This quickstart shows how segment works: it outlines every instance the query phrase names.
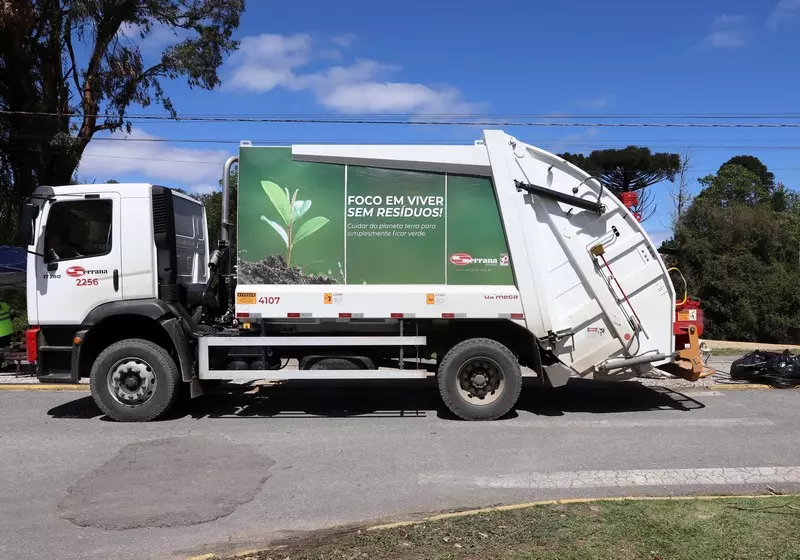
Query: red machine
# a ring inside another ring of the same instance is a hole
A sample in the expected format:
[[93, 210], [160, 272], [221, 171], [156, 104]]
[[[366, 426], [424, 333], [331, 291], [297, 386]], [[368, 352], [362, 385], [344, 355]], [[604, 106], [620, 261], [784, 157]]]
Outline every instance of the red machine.
[[677, 335], [685, 334], [689, 326], [693, 325], [697, 328], [698, 336], [702, 336], [704, 329], [704, 320], [703, 311], [700, 307], [700, 300], [695, 298], [686, 298], [685, 301], [676, 305], [676, 320], [674, 324], [674, 334]]
[[[621, 193], [620, 199], [625, 207], [630, 210], [634, 207], [638, 205], [639, 201], [638, 192], [636, 191], [626, 191]], [[641, 214], [638, 212], [632, 212], [637, 221], [641, 221]]]

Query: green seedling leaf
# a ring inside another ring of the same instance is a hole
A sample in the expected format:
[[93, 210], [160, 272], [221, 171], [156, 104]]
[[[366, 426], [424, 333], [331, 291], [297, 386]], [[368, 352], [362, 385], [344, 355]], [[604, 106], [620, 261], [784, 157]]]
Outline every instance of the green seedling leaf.
[[284, 228], [276, 222], [269, 219], [262, 215], [261, 220], [267, 223], [277, 232], [284, 242], [287, 248], [289, 247], [288, 235]]
[[291, 215], [292, 213], [290, 204], [282, 189], [275, 183], [268, 181], [261, 181], [262, 187], [265, 193], [272, 203], [285, 225], [291, 224]]
[[300, 218], [310, 209], [312, 202], [311, 200], [301, 201], [298, 200], [294, 202], [292, 209], [292, 217], [293, 221], [297, 221]]
[[311, 218], [298, 227], [297, 233], [293, 236], [293, 244], [295, 244], [301, 240], [313, 234], [329, 222], [327, 218], [319, 216]]

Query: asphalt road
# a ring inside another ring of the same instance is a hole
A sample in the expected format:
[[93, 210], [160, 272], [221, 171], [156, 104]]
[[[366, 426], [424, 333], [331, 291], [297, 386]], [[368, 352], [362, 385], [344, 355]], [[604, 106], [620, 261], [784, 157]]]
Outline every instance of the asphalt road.
[[612, 384], [573, 382], [560, 391], [526, 387], [517, 411], [510, 418], [488, 424], [456, 421], [442, 410], [432, 383], [381, 385], [271, 388], [255, 394], [204, 397], [170, 419], [150, 424], [117, 424], [102, 417], [86, 392], [0, 391], [0, 559], [115, 559], [180, 558], [195, 554], [251, 549], [291, 533], [349, 523], [398, 518], [409, 514], [553, 498], [619, 495], [667, 495], [697, 493], [800, 491], [800, 391], [714, 391], [690, 389], [679, 392], [632, 383]]

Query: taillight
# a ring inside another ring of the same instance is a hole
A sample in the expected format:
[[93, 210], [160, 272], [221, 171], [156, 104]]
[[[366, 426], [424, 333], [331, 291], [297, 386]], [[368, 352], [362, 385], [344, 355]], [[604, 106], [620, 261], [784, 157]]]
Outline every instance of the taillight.
[[38, 337], [40, 329], [39, 327], [31, 327], [26, 332], [26, 343], [27, 359], [29, 363], [35, 363], [38, 359]]

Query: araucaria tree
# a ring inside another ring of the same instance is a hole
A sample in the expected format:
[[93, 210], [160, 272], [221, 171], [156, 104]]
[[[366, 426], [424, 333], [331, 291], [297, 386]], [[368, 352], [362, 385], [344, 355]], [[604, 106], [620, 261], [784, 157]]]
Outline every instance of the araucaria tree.
[[665, 180], [673, 181], [680, 168], [680, 158], [678, 154], [666, 153], [652, 153], [648, 147], [629, 146], [623, 149], [609, 149], [592, 151], [590, 155], [565, 153], [560, 156], [597, 178], [619, 198], [623, 192], [639, 191], [639, 205], [632, 209], [640, 214], [643, 221], [652, 216], [656, 209], [654, 198], [643, 190], [648, 187]]
[[[2, 0], [0, 4], [0, 159], [7, 168], [8, 180], [0, 180], [4, 204], [0, 208], [0, 220], [11, 225], [22, 201], [39, 184], [66, 184], [73, 175], [84, 150], [95, 133], [132, 127], [126, 115], [131, 106], [147, 106], [157, 102], [175, 116], [176, 109], [164, 88], [165, 80], [184, 78], [191, 88], [212, 89], [221, 83], [217, 71], [226, 55], [238, 46], [231, 36], [238, 27], [245, 0]], [[174, 36], [174, 40], [151, 57], [142, 54], [141, 44], [154, 38], [154, 31], [161, 38]]]

